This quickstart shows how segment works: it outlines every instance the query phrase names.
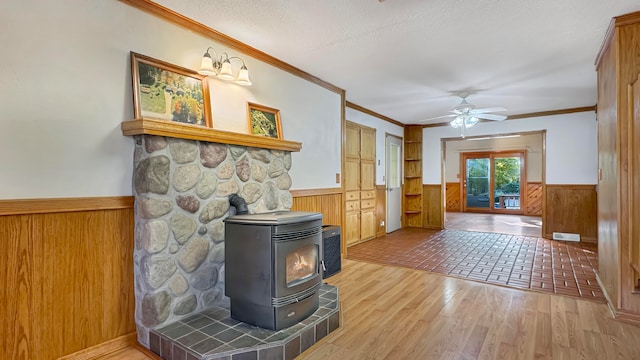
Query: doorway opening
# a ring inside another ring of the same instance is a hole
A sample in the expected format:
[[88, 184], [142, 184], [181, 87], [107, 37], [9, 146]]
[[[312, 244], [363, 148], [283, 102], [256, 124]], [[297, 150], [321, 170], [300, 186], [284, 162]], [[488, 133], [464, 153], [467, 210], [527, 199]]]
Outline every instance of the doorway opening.
[[543, 220], [545, 171], [545, 146], [546, 130], [537, 131], [473, 136], [465, 138], [442, 138], [441, 175], [442, 203], [444, 228], [475, 231], [512, 227], [509, 231], [495, 231], [506, 233], [526, 233], [530, 230], [543, 233], [545, 225]]

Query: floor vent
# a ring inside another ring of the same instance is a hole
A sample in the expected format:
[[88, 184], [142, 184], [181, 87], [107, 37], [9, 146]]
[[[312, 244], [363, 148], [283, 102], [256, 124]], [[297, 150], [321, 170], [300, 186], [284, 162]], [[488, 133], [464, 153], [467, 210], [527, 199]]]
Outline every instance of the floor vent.
[[580, 234], [569, 233], [553, 232], [553, 237], [552, 235], [553, 240], [569, 241], [580, 242]]

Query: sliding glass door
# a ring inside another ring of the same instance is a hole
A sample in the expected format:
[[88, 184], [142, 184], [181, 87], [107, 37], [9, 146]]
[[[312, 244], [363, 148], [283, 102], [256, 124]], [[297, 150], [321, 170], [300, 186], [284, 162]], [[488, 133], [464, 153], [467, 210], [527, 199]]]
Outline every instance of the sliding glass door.
[[494, 209], [515, 210], [521, 210], [520, 201], [522, 178], [522, 156], [514, 156], [514, 154], [493, 157], [493, 183]]
[[466, 173], [463, 187], [466, 191], [465, 208], [469, 210], [490, 210], [491, 206], [489, 199], [490, 187], [490, 159], [481, 155], [476, 156], [470, 155], [465, 159]]
[[462, 186], [464, 211], [492, 212], [523, 213], [524, 206], [523, 201], [523, 185], [526, 181], [525, 176], [525, 152], [494, 152], [490, 153], [463, 153], [461, 161], [464, 177]]

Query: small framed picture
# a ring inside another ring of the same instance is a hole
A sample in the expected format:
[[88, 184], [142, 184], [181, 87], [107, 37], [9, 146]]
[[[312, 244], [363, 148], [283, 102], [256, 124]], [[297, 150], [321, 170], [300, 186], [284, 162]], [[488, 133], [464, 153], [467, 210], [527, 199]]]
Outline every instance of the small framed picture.
[[261, 105], [248, 102], [248, 117], [250, 133], [254, 135], [269, 137], [279, 139], [283, 139], [279, 110]]
[[212, 127], [209, 91], [206, 77], [192, 70], [175, 65], [143, 55], [131, 52], [134, 109], [134, 115], [135, 119], [151, 118], [178, 122], [208, 127]]

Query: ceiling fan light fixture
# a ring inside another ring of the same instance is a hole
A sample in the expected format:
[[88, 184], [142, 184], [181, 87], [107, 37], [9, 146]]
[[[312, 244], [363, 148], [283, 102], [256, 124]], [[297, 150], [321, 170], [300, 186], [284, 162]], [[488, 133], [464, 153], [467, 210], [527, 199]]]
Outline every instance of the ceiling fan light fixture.
[[479, 119], [477, 117], [473, 116], [467, 116], [465, 119], [465, 127], [468, 128], [472, 127], [479, 122]]
[[454, 128], [458, 128], [464, 125], [463, 117], [461, 116], [457, 116], [450, 122], [450, 126]]

